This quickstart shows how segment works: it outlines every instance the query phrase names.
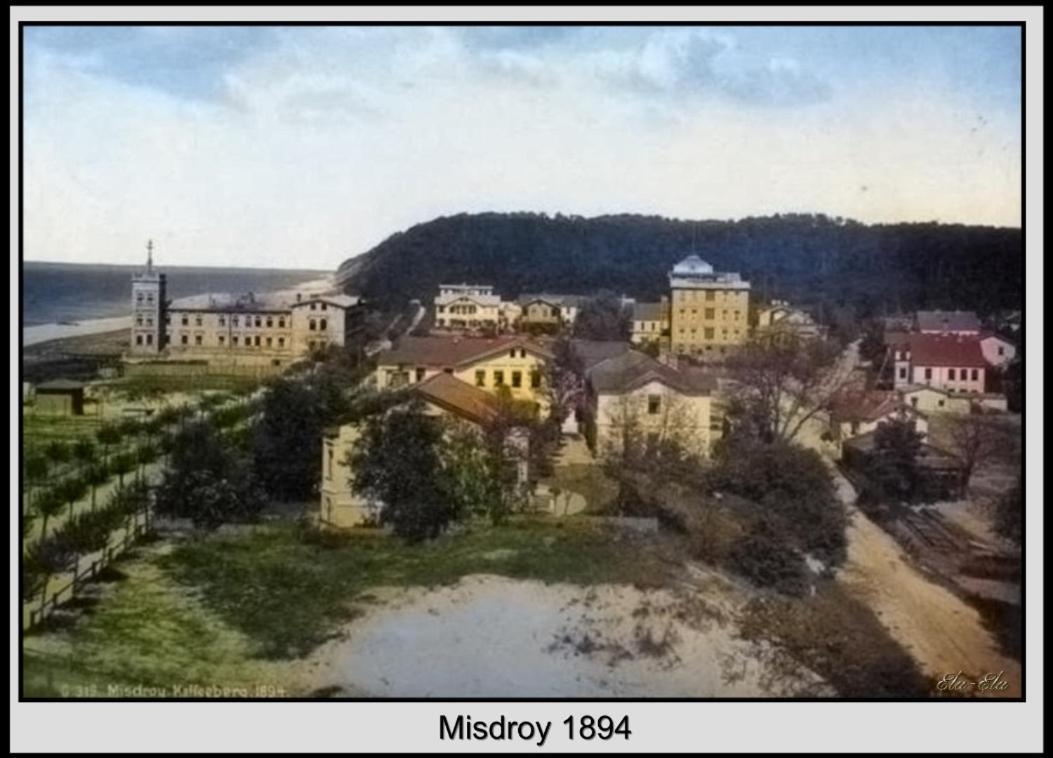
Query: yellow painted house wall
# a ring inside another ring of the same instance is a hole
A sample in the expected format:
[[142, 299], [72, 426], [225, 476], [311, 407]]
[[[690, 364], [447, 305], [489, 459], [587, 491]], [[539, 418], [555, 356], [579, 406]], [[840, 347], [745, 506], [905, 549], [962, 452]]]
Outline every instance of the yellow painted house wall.
[[748, 338], [749, 291], [745, 289], [693, 288], [672, 290], [671, 319], [671, 339], [674, 352], [683, 353], [698, 353], [729, 348], [743, 344]]
[[[503, 373], [503, 385], [508, 387], [513, 399], [537, 403], [541, 412], [547, 412], [548, 404], [544, 389], [544, 375], [546, 363], [543, 357], [517, 346], [508, 348], [496, 354], [465, 366], [453, 369], [452, 373], [458, 380], [496, 394], [498, 386], [497, 372]], [[390, 389], [425, 381], [443, 370], [436, 366], [405, 366], [380, 364], [375, 371], [377, 389]], [[538, 372], [540, 383], [538, 387], [531, 387], [532, 372]], [[520, 387], [512, 386], [515, 372], [519, 374]], [[477, 372], [482, 372], [482, 384], [477, 379]]]

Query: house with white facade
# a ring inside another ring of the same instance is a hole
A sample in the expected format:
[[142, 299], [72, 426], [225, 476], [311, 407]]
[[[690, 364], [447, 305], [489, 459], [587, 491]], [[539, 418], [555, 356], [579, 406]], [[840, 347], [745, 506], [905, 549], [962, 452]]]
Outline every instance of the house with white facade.
[[985, 392], [986, 373], [988, 365], [977, 336], [944, 335], [927, 333], [909, 333], [904, 340], [890, 346], [893, 355], [894, 385], [897, 389], [915, 385], [928, 385], [951, 393], [980, 395]]
[[988, 332], [980, 335], [980, 346], [985, 359], [993, 367], [1002, 368], [1009, 364], [1016, 356], [1016, 347], [1014, 343], [996, 334]]
[[434, 300], [434, 324], [437, 329], [472, 331], [496, 330], [507, 326], [502, 320], [502, 302], [500, 296], [494, 293], [494, 287], [487, 285], [460, 283], [462, 284], [440, 284], [439, 293]]

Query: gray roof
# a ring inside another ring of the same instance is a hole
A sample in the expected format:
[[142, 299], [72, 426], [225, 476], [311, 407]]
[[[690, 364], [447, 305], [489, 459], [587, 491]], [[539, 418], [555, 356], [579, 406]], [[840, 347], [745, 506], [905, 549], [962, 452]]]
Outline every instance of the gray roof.
[[618, 394], [635, 390], [652, 381], [657, 381], [683, 394], [695, 395], [710, 394], [717, 384], [713, 378], [697, 368], [675, 369], [656, 360], [641, 352], [630, 350], [619, 355], [600, 362], [587, 371], [589, 381], [595, 392], [602, 394]]
[[73, 391], [83, 389], [86, 385], [82, 382], [65, 379], [56, 379], [36, 385], [36, 391]]
[[636, 302], [633, 306], [633, 313], [632, 317], [634, 321], [661, 321], [665, 316], [666, 304], [659, 302]]
[[571, 343], [573, 350], [581, 359], [586, 370], [605, 360], [622, 354], [630, 350], [629, 343], [622, 341], [608, 341], [573, 339]]
[[917, 326], [920, 331], [973, 331], [978, 332], [980, 328], [980, 323], [975, 313], [971, 311], [949, 311], [936, 310], [932, 311], [918, 311], [916, 315]]

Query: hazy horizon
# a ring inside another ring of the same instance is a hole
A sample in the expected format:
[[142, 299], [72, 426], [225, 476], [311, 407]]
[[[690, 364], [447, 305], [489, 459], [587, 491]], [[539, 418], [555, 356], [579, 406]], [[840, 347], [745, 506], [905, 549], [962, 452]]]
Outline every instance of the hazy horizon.
[[514, 212], [522, 208], [587, 217], [625, 212], [680, 218], [734, 219], [814, 210], [867, 223], [935, 222], [1019, 227], [1021, 222], [1021, 40], [1018, 26], [735, 27], [731, 26], [609, 27], [360, 27], [25, 26], [24, 36], [24, 253], [59, 262], [94, 261], [133, 265], [142, 260], [145, 239], [156, 240], [158, 261], [175, 265], [199, 265], [222, 258], [229, 266], [279, 268], [294, 255], [305, 268], [328, 270], [414, 224], [462, 212]]

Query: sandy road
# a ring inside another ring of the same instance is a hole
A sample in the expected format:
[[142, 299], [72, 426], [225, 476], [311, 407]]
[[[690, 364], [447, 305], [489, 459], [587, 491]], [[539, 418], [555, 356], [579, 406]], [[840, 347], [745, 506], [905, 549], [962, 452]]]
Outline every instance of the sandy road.
[[848, 558], [837, 578], [873, 609], [892, 636], [910, 652], [924, 673], [938, 680], [949, 674], [961, 673], [961, 677], [976, 682], [985, 675], [1001, 673], [1009, 687], [998, 692], [971, 693], [987, 697], [994, 696], [1013, 697], [1021, 695], [1021, 668], [1018, 662], [1001, 654], [996, 640], [984, 626], [979, 612], [950, 591], [930, 580], [911, 564], [895, 539], [854, 507], [855, 491], [842, 474], [831, 466], [839, 496], [848, 509], [852, 521], [847, 531]]

